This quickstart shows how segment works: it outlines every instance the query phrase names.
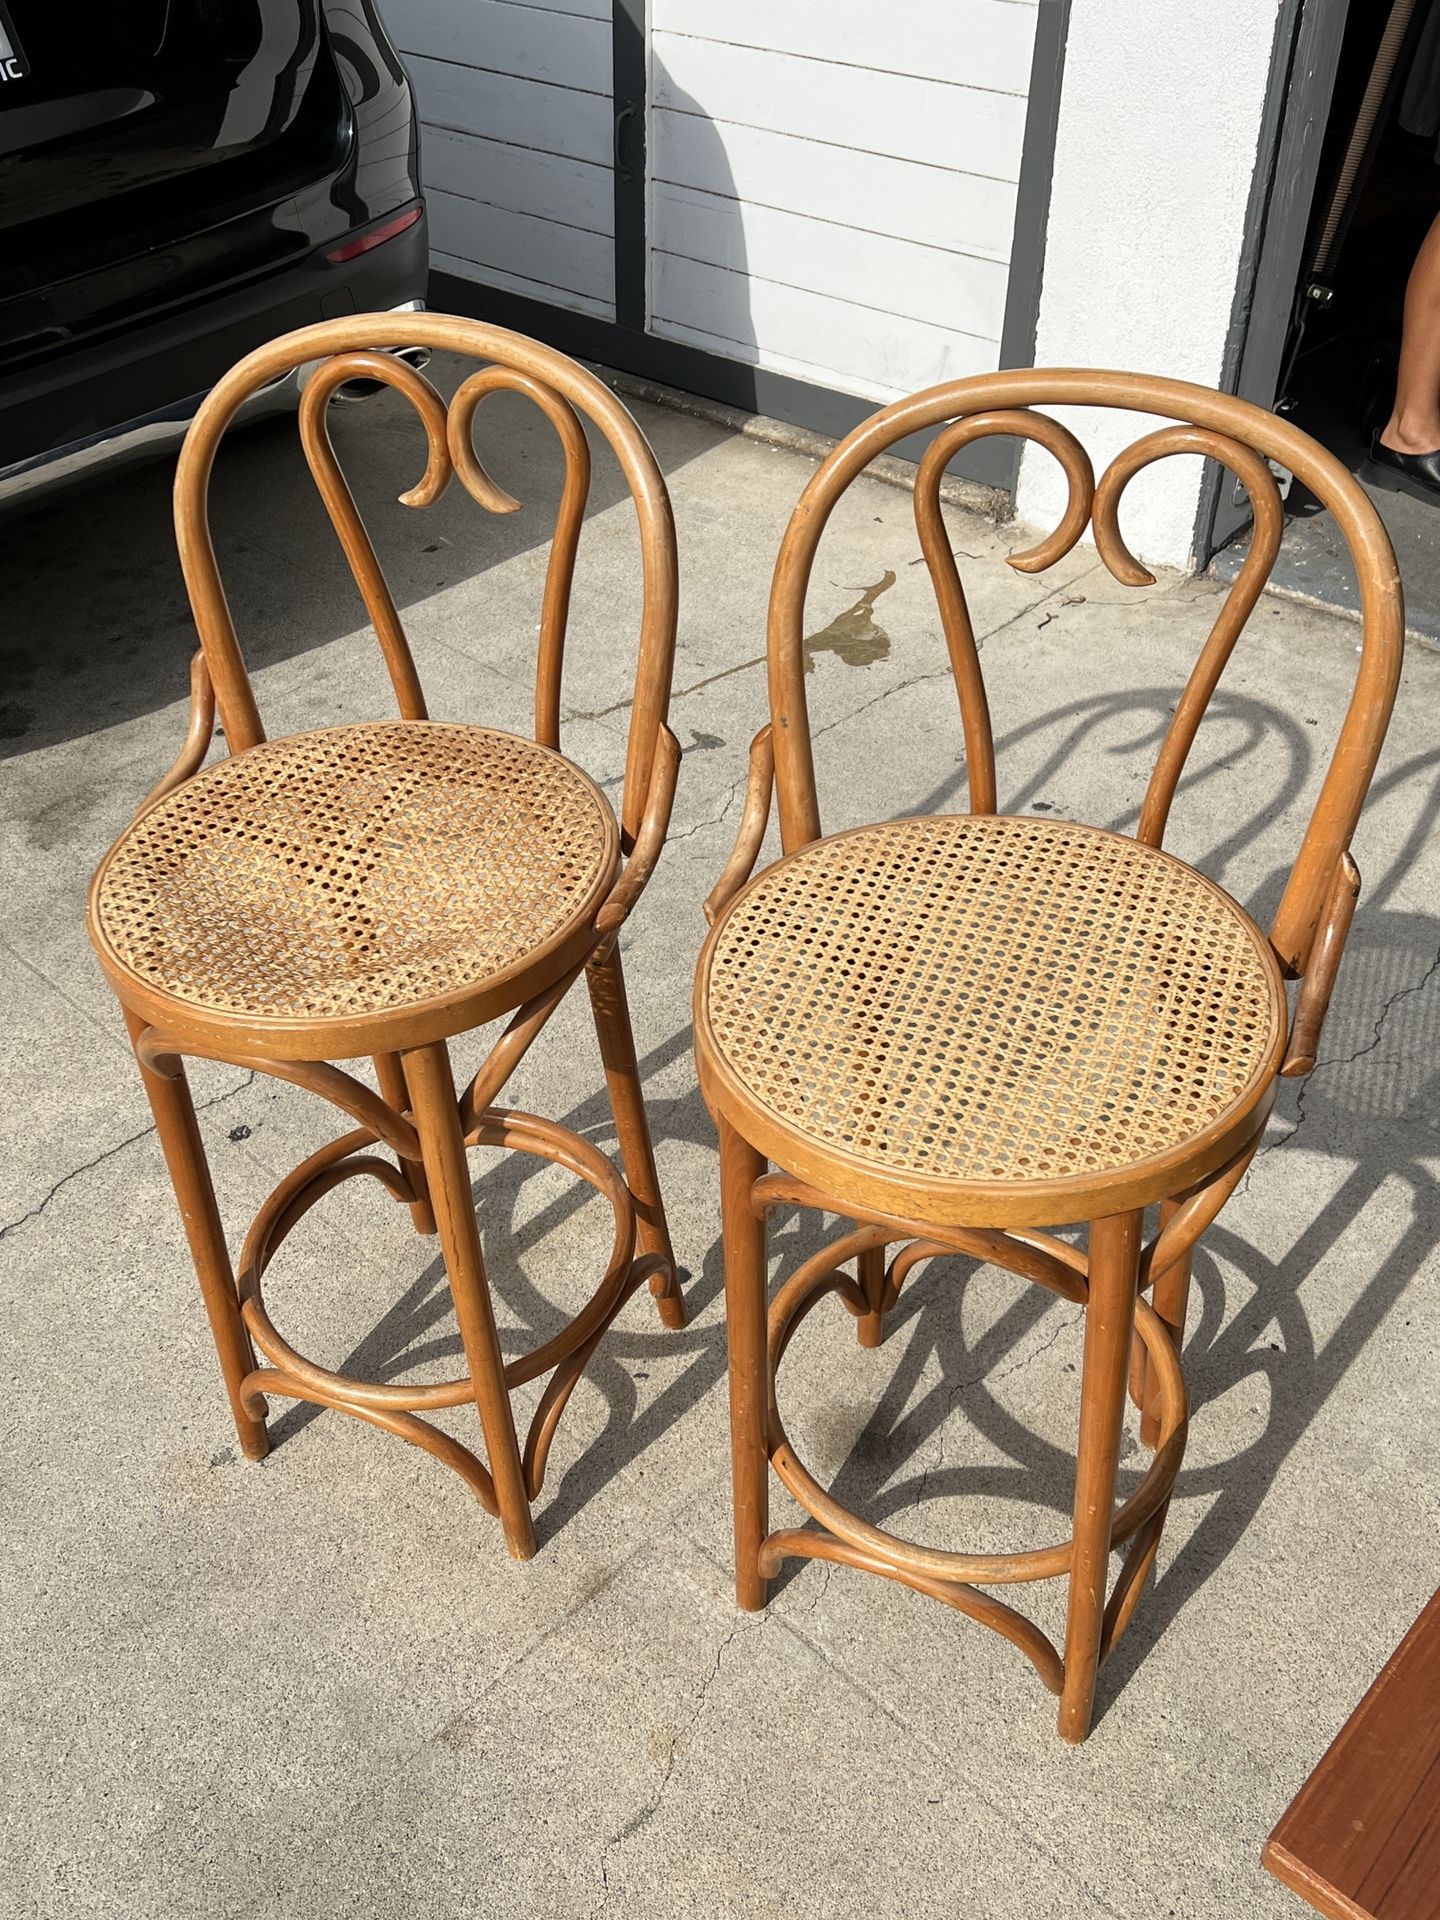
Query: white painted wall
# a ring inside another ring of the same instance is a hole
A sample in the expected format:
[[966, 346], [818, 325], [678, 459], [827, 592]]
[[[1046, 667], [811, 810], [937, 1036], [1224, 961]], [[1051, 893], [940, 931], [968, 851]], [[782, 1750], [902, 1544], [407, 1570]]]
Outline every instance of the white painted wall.
[[[1062, 88], [1035, 364], [1110, 367], [1167, 374], [1215, 386], [1221, 375], [1270, 67], [1278, 0], [1190, 0], [1183, 6], [1136, 0], [1072, 0]], [[1178, 457], [1155, 466], [1131, 483], [1122, 508], [1122, 528], [1133, 549], [1148, 560], [1183, 566], [1192, 556], [1202, 462]], [[1017, 504], [1022, 519], [1052, 525], [1063, 507], [1064, 481], [1047, 455], [1032, 446], [1024, 454]], [[1097, 470], [1154, 421], [1096, 409], [1067, 417], [1094, 457]]]
[[422, 162], [434, 265], [440, 269], [600, 318], [614, 318], [611, 0], [383, 0], [384, 17], [412, 76], [422, 124]]
[[754, 365], [882, 401], [944, 379], [992, 369], [998, 364], [1036, 15], [1032, 0], [730, 0], [651, 0], [649, 325], [654, 333]]

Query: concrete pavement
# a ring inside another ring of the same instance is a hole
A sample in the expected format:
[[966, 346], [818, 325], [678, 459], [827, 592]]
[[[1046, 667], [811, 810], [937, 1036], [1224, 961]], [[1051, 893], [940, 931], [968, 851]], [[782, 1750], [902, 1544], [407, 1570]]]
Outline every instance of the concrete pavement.
[[[1263, 1153], [1199, 1255], [1186, 1361], [1197, 1406], [1155, 1586], [1101, 1683], [1098, 1726], [1079, 1751], [1055, 1739], [1053, 1703], [1013, 1647], [925, 1599], [847, 1570], [802, 1566], [756, 1619], [732, 1603], [716, 1158], [689, 1057], [689, 992], [704, 899], [733, 843], [749, 737], [764, 719], [763, 610], [779, 533], [813, 463], [803, 455], [641, 405], [679, 520], [684, 592], [672, 722], [687, 750], [671, 842], [625, 942], [637, 1036], [691, 1325], [667, 1334], [643, 1295], [621, 1314], [558, 1431], [533, 1563], [509, 1563], [496, 1527], [436, 1462], [343, 1416], [279, 1404], [267, 1462], [240, 1461], [167, 1181], [121, 1023], [82, 930], [87, 875], [181, 740], [191, 628], [174, 558], [164, 473], [143, 472], [3, 529], [5, 1107], [4, 1344], [0, 1914], [81, 1920], [478, 1916], [887, 1915], [1270, 1917], [1302, 1911], [1258, 1866], [1266, 1832], [1435, 1584], [1440, 1553], [1440, 1301], [1434, 1257], [1440, 1142], [1440, 852], [1435, 835], [1440, 655], [1412, 646], [1396, 721], [1355, 850], [1367, 884], [1316, 1073], [1284, 1091]], [[884, 1349], [864, 1354], [838, 1310], [808, 1320], [785, 1365], [787, 1419], [798, 1446], [850, 1504], [939, 1545], [1037, 1545], [1066, 1531], [1080, 1348], [1078, 1311], [1007, 1276], [938, 1261], [908, 1290]], [[950, 520], [984, 646], [1005, 808], [1132, 825], [1160, 730], [1219, 601], [1205, 579], [1121, 589], [1085, 549], [1037, 580], [1002, 566], [1018, 535], [956, 510]], [[528, 510], [489, 520], [457, 488], [427, 514], [393, 504], [421, 465], [414, 423], [392, 396], [336, 416], [336, 438], [407, 622], [435, 716], [525, 728], [555, 453], [522, 402], [487, 406], [485, 457]], [[811, 698], [826, 827], [964, 802], [959, 718], [907, 494], [861, 482], [838, 511], [815, 572]], [[1272, 598], [1241, 641], [1175, 807], [1170, 843], [1258, 911], [1277, 897], [1355, 669], [1355, 626]], [[286, 424], [236, 438], [216, 478], [215, 523], [237, 620], [271, 732], [391, 711], [379, 656]], [[277, 1322], [305, 1353], [377, 1377], [453, 1373], [459, 1348], [435, 1249], [383, 1195], [352, 1184], [326, 1199], [285, 1247], [266, 1286]], [[506, 1351], [532, 1346], [584, 1299], [608, 1241], [602, 1207], [557, 1172], [476, 1155], [477, 1195]], [[577, 580], [565, 693], [567, 750], [604, 782], [620, 773], [637, 604], [634, 528], [613, 465], [601, 460]], [[238, 1238], [263, 1193], [332, 1126], [313, 1098], [229, 1068], [194, 1071], [222, 1204]], [[513, 1099], [614, 1146], [582, 994], [559, 1014], [513, 1084]], [[794, 1224], [776, 1236], [781, 1269], [815, 1236]], [[1055, 1632], [1064, 1587], [1024, 1594]]]

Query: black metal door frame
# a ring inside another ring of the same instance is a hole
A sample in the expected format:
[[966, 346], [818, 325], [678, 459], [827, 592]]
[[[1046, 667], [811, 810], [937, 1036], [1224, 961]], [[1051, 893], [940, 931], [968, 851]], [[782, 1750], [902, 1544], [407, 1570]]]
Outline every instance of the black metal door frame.
[[[1267, 408], [1276, 402], [1343, 39], [1351, 0], [1283, 0], [1277, 18], [1270, 74], [1220, 386]], [[1219, 465], [1207, 461], [1197, 516], [1194, 550], [1202, 567], [1250, 521], [1243, 488]]]

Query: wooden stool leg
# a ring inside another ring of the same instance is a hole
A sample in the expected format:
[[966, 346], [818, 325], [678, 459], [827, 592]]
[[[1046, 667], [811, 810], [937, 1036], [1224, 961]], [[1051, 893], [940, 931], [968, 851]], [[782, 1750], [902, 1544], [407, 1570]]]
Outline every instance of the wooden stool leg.
[[768, 1531], [768, 1456], [766, 1412], [769, 1389], [765, 1221], [752, 1210], [752, 1186], [765, 1170], [765, 1160], [717, 1114], [720, 1150], [732, 1457], [732, 1475], [737, 1603], [748, 1612], [764, 1608], [768, 1584], [759, 1571], [759, 1549]]
[[884, 1245], [863, 1251], [857, 1258], [857, 1278], [871, 1309], [857, 1321], [858, 1343], [863, 1348], [871, 1349], [880, 1347], [884, 1338], [884, 1318], [881, 1306], [886, 1274], [885, 1246]]
[[[210, 1172], [183, 1069], [172, 1079], [152, 1070], [137, 1060], [179, 1207], [221, 1367], [242, 1452], [251, 1460], [263, 1459], [270, 1448], [264, 1420], [247, 1410], [241, 1400], [241, 1382], [255, 1367], [255, 1357], [241, 1317], [231, 1262], [215, 1199]], [[125, 1015], [133, 1042], [146, 1031], [146, 1023], [127, 1009]]]
[[1086, 1314], [1071, 1567], [1059, 1732], [1066, 1741], [1082, 1742], [1090, 1730], [1107, 1584], [1115, 1482], [1132, 1332], [1143, 1214], [1134, 1211], [1092, 1221], [1089, 1251], [1089, 1297]]
[[[409, 1207], [416, 1232], [427, 1237], [436, 1233], [436, 1224], [429, 1194], [428, 1180], [422, 1163], [400, 1159], [400, 1168], [410, 1182], [417, 1199]], [[383, 1099], [401, 1114], [408, 1110], [409, 1100], [404, 1073], [399, 1056], [395, 1054], [381, 1054], [374, 1057], [379, 1090]]]
[[442, 1042], [407, 1051], [402, 1057], [446, 1265], [507, 1544], [512, 1557], [528, 1560], [535, 1552], [534, 1528], [483, 1261], [460, 1118], [448, 1054]]
[[668, 1263], [668, 1271], [654, 1276], [650, 1282], [664, 1326], [676, 1329], [685, 1326], [686, 1314], [660, 1191], [639, 1074], [618, 946], [613, 946], [606, 956], [587, 965], [586, 976], [626, 1181], [636, 1207], [637, 1252], [661, 1254]]
[[[1157, 1275], [1153, 1292], [1153, 1305], [1158, 1317], [1165, 1323], [1173, 1346], [1178, 1355], [1183, 1345], [1191, 1278], [1193, 1248]], [[1142, 1402], [1141, 1440], [1145, 1444], [1152, 1447], [1158, 1438], [1160, 1427], [1159, 1399], [1153, 1380], [1148, 1380]], [[1167, 1200], [1161, 1207], [1161, 1230], [1178, 1209], [1180, 1202]]]

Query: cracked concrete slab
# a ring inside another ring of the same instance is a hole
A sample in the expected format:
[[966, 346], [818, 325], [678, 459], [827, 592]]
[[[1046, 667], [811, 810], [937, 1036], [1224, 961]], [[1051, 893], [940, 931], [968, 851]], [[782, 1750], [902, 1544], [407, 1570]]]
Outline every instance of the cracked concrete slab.
[[[83, 937], [84, 886], [99, 854], [180, 742], [189, 630], [158, 469], [46, 509], [0, 559], [5, 590], [6, 1202], [0, 1219], [11, 1440], [0, 1466], [0, 1603], [9, 1631], [0, 1718], [0, 1917], [153, 1917], [909, 1914], [949, 1901], [988, 1915], [1269, 1916], [1298, 1911], [1257, 1865], [1263, 1836], [1433, 1586], [1440, 1506], [1436, 1236], [1440, 1163], [1439, 654], [1416, 648], [1356, 851], [1366, 884], [1318, 1068], [1283, 1092], [1263, 1151], [1199, 1255], [1186, 1351], [1196, 1410], [1156, 1583], [1103, 1680], [1096, 1733], [1078, 1752], [1055, 1740], [1052, 1703], [1015, 1649], [930, 1601], [845, 1568], [797, 1565], [757, 1620], [732, 1607], [721, 1267], [713, 1138], [690, 1064], [689, 991], [706, 895], [731, 849], [750, 737], [765, 718], [764, 619], [772, 560], [813, 459], [642, 404], [676, 507], [684, 578], [672, 721], [687, 750], [669, 847], [623, 946], [657, 1153], [693, 1319], [672, 1335], [641, 1296], [623, 1311], [558, 1430], [534, 1563], [516, 1567], [462, 1484], [425, 1456], [342, 1416], [277, 1404], [271, 1458], [240, 1462], [160, 1156], [115, 1010]], [[946, 1259], [917, 1272], [879, 1352], [860, 1351], [847, 1315], [817, 1311], [787, 1354], [780, 1390], [794, 1441], [821, 1477], [872, 1518], [946, 1546], [1039, 1546], [1066, 1531], [1081, 1338], [1076, 1310], [973, 1263]], [[1131, 826], [1160, 732], [1221, 599], [1211, 579], [1121, 589], [1086, 548], [1038, 579], [1003, 565], [1029, 535], [949, 509], [991, 693], [1003, 807]], [[416, 475], [419, 436], [400, 401], [337, 413], [336, 439], [403, 611], [435, 715], [524, 727], [557, 465], [548, 429], [507, 397], [482, 413], [482, 454], [525, 511], [488, 518], [456, 489], [427, 515], [394, 504]], [[861, 483], [824, 536], [809, 611], [811, 708], [825, 827], [965, 803], [964, 745], [907, 497]], [[1238, 647], [1176, 803], [1169, 842], [1262, 914], [1273, 905], [1348, 693], [1358, 633], [1346, 620], [1266, 599]], [[239, 436], [219, 463], [215, 500], [222, 566], [272, 731], [389, 712], [384, 670], [285, 424]], [[387, 1378], [452, 1374], [460, 1350], [435, 1249], [384, 1196], [352, 1185], [328, 1197], [282, 1250], [269, 1288], [278, 1324], [318, 1360]], [[476, 1155], [476, 1194], [506, 1352], [532, 1345], [582, 1300], [609, 1239], [602, 1209], [552, 1169]], [[637, 602], [634, 531], [612, 464], [597, 460], [565, 681], [566, 747], [612, 791], [621, 776]], [[288, 1084], [208, 1066], [196, 1071], [202, 1128], [236, 1246], [261, 1195], [333, 1129], [320, 1105]], [[510, 1097], [615, 1150], [583, 995], [565, 1006], [517, 1074]], [[818, 1222], [778, 1222], [777, 1275], [821, 1243]], [[1063, 1588], [1020, 1596], [1058, 1632]], [[1128, 1487], [1144, 1465], [1132, 1420], [1121, 1466]]]

